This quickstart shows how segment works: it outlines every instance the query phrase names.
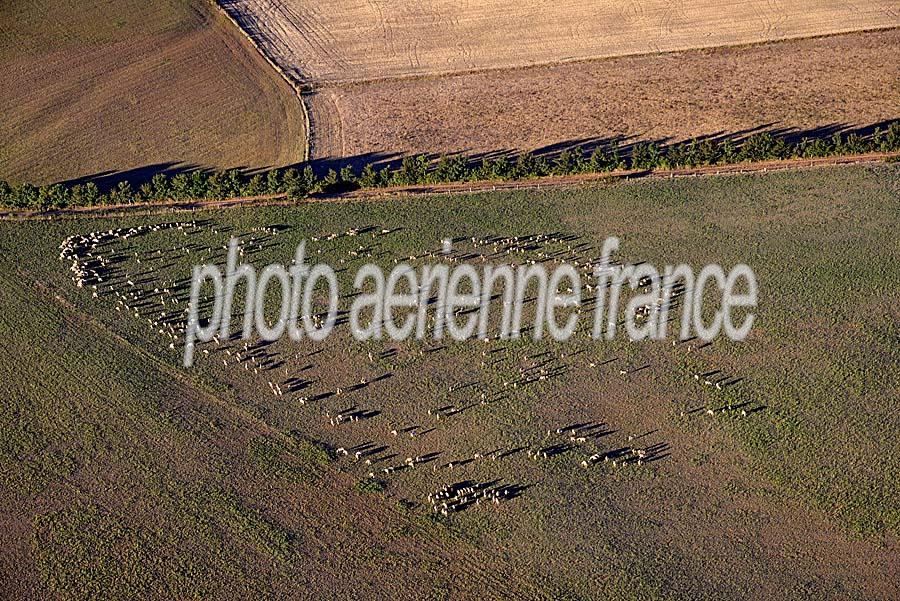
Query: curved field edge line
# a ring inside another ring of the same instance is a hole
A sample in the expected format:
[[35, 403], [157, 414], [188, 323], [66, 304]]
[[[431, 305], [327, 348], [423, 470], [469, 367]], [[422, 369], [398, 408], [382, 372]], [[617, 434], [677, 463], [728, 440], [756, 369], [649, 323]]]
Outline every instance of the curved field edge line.
[[304, 123], [305, 135], [302, 145], [301, 162], [307, 162], [310, 158], [310, 140], [312, 136], [311, 115], [304, 99], [304, 92], [301, 82], [298, 82], [288, 75], [272, 58], [268, 56], [254, 39], [241, 25], [238, 19], [231, 15], [227, 9], [219, 4], [217, 0], [209, 0], [214, 7], [229, 20], [238, 31], [276, 72], [286, 81], [296, 95], [300, 105]]
[[309, 137], [309, 144], [310, 160], [317, 160], [339, 158], [344, 157], [346, 148], [344, 120], [332, 91], [342, 89], [338, 87], [328, 88], [323, 87], [314, 89], [304, 94], [307, 99], [310, 122], [315, 121], [320, 125], [316, 128], [316, 134]]
[[332, 194], [317, 194], [301, 199], [290, 199], [286, 193], [222, 199], [203, 199], [76, 207], [46, 211], [24, 210], [0, 210], [0, 221], [43, 220], [67, 217], [107, 217], [125, 215], [145, 215], [213, 209], [232, 209], [268, 206], [294, 206], [306, 204], [329, 203], [375, 202], [433, 195], [456, 195], [523, 190], [544, 190], [586, 187], [596, 183], [637, 181], [651, 179], [664, 179], [723, 176], [848, 166], [888, 164], [900, 158], [900, 152], [892, 152], [807, 159], [794, 159], [672, 169], [623, 170], [567, 176], [548, 176], [523, 180], [503, 181], [481, 181], [360, 189], [349, 192]]

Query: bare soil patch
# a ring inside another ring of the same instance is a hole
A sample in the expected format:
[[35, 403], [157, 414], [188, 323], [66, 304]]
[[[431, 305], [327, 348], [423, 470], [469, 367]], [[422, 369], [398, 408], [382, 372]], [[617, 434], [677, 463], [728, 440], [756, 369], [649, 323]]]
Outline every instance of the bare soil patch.
[[[39, 2], [37, 7], [15, 2], [0, 8], [0, 112], [5, 116], [0, 125], [0, 178], [46, 182], [72, 179], [112, 171], [176, 169], [191, 166], [223, 168], [280, 166], [301, 160], [305, 133], [300, 103], [290, 86], [262, 58], [224, 16], [202, 2], [171, 2], [160, 0], [148, 3], [119, 0], [106, 7], [73, 6], [56, 2]], [[44, 20], [32, 14], [46, 12]]]
[[892, 0], [839, 3], [822, 0], [784, 1], [756, 0], [738, 3], [723, 3], [707, 0], [674, 3], [666, 0], [617, 1], [613, 2], [567, 0], [551, 3], [535, 0], [473, 0], [462, 3], [437, 0], [386, 2], [382, 0], [335, 0], [312, 3], [295, 0], [223, 0], [221, 4], [240, 20], [274, 61], [302, 80], [316, 82], [344, 82], [548, 64], [577, 60], [723, 46], [890, 27], [900, 25], [900, 13]]
[[[313, 158], [373, 156], [393, 158], [395, 154], [512, 151], [551, 149], [581, 142], [587, 144], [612, 138], [680, 140], [692, 137], [764, 129], [794, 129], [824, 136], [839, 127], [865, 127], [896, 117], [900, 99], [900, 75], [895, 58], [900, 47], [900, 31], [891, 30], [736, 48], [631, 57], [576, 64], [332, 87], [317, 91], [310, 103], [315, 140]], [[331, 122], [339, 116], [341, 136], [319, 134], [320, 128], [335, 129]]]

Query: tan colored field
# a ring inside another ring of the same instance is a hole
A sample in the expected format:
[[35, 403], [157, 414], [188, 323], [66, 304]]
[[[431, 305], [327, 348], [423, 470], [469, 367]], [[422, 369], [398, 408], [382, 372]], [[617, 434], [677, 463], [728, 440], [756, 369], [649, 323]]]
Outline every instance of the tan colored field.
[[240, 166], [260, 167], [293, 163], [302, 159], [305, 133], [300, 103], [287, 83], [264, 60], [225, 17], [200, 0], [118, 0], [102, 3], [86, 3], [57, 0], [15, 0], [0, 4], [0, 152], [0, 178], [44, 182], [77, 178], [108, 171], [128, 171], [154, 165], [186, 164], [220, 168]]
[[836, 2], [829, 0], [751, 0], [735, 3], [707, 0], [680, 1], [662, 0], [562, 0], [550, 3], [543, 0], [406, 0], [395, 2], [380, 0], [327, 0], [313, 3], [296, 0], [223, 0], [222, 4], [247, 25], [273, 59], [301, 80], [316, 82], [343, 82], [557, 63], [577, 60], [742, 44], [896, 26], [900, 25], [900, 11], [895, 0]]
[[621, 136], [631, 139], [679, 139], [721, 133], [735, 133], [755, 128], [810, 130], [835, 126], [865, 127], [897, 117], [900, 104], [900, 29], [782, 42], [742, 48], [725, 48], [658, 55], [649, 55], [526, 69], [461, 74], [453, 76], [323, 87], [311, 97], [313, 131], [312, 152], [318, 158], [400, 154], [540, 150], [556, 145]]

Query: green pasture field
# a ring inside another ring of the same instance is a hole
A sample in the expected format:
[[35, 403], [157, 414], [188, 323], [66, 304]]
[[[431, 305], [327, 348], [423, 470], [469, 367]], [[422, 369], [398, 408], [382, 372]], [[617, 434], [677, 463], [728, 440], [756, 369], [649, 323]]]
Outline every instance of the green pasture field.
[[[890, 598], [899, 593], [891, 575], [900, 567], [900, 449], [897, 442], [900, 339], [897, 283], [900, 279], [900, 168], [886, 165], [735, 176], [601, 184], [584, 188], [123, 216], [0, 223], [0, 329], [4, 403], [0, 419], [0, 514], [26, 542], [5, 551], [4, 564], [21, 566], [22, 579], [4, 587], [48, 586], [63, 597], [82, 598], [100, 583], [129, 594], [165, 586], [180, 597], [230, 589], [307, 596], [345, 594], [405, 595], [419, 578], [445, 598], [521, 596], [543, 598]], [[509, 259], [520, 263], [547, 253], [589, 261], [607, 236], [620, 237], [622, 262], [751, 265], [760, 283], [756, 321], [747, 341], [680, 344], [589, 340], [589, 316], [573, 341], [356, 342], [343, 324], [323, 343], [283, 341], [253, 348], [260, 363], [234, 362], [245, 342], [199, 344], [194, 369], [181, 368], [181, 347], [149, 324], [157, 300], [123, 311], [112, 290], [179, 290], [172, 314], [183, 314], [192, 265], [223, 261], [229, 236], [240, 236], [252, 264], [289, 263], [302, 239], [310, 262], [324, 261], [338, 270], [343, 293], [351, 293], [352, 276], [363, 263], [423, 265], [445, 238], [455, 238], [458, 253], [484, 252], [471, 239], [550, 236]], [[191, 220], [197, 227], [150, 232], [101, 246], [119, 275], [97, 291], [76, 287], [58, 246], [70, 234]], [[465, 480], [516, 491], [498, 505], [484, 503], [447, 516], [433, 514], [427, 494]], [[655, 449], [645, 464], [581, 466], [590, 455], [630, 447]], [[713, 370], [740, 380], [721, 391], [693, 375]], [[588, 423], [586, 441], [575, 442], [555, 428]], [[330, 417], [357, 411], [361, 421], [331, 426]], [[364, 450], [360, 460], [336, 452], [339, 448]], [[552, 449], [547, 460], [528, 457], [534, 449]], [[415, 468], [401, 468], [407, 456], [424, 458]], [[288, 391], [273, 395], [270, 381]]]

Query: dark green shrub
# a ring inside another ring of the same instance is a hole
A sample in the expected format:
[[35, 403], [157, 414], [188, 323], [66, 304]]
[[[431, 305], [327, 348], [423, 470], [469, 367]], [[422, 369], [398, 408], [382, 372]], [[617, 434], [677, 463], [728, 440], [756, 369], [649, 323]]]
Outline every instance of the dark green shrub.
[[654, 143], [638, 143], [632, 148], [631, 163], [631, 169], [638, 170], [644, 170], [656, 168], [660, 165], [662, 157], [661, 151], [658, 145]]
[[[225, 174], [218, 172], [213, 172], [207, 177], [203, 187], [203, 197], [210, 199], [222, 199], [228, 197], [228, 188]], [[195, 194], [199, 191], [199, 187], [194, 189]]]
[[188, 186], [189, 188], [188, 198], [204, 198], [207, 192], [208, 178], [200, 171], [195, 171], [190, 174]]
[[434, 183], [445, 183], [466, 181], [470, 176], [467, 158], [463, 155], [456, 155], [452, 156], [442, 155], [439, 160], [430, 178]]
[[509, 176], [501, 179], [512, 179], [514, 180], [541, 177], [552, 174], [551, 168], [543, 157], [536, 157], [530, 153], [524, 153], [519, 156], [516, 162], [512, 167]]
[[359, 186], [363, 188], [373, 188], [382, 187], [384, 184], [379, 172], [374, 168], [372, 164], [366, 164], [361, 173], [357, 179]]
[[15, 201], [15, 197], [13, 188], [9, 184], [9, 183], [3, 180], [0, 180], [0, 205], [5, 206], [13, 206]]
[[176, 200], [182, 200], [190, 198], [190, 183], [187, 174], [183, 173], [180, 173], [172, 178], [169, 187], [171, 193], [170, 197]]
[[719, 153], [719, 164], [732, 164], [738, 162], [739, 153], [740, 151], [739, 147], [734, 140], [729, 138], [725, 140], [720, 144]]
[[153, 176], [150, 183], [152, 187], [152, 193], [149, 199], [160, 201], [168, 199], [170, 195], [169, 181], [165, 174], [160, 173]]
[[831, 147], [827, 141], [819, 138], [815, 139], [804, 138], [797, 146], [795, 156], [802, 158], [817, 158], [826, 157], [830, 155], [832, 151]]
[[37, 207], [41, 210], [64, 208], [69, 205], [69, 190], [64, 186], [60, 184], [55, 184], [48, 186], [43, 186], [38, 190]]
[[273, 169], [266, 174], [266, 194], [278, 194], [283, 192], [282, 188], [281, 175], [280, 171], [277, 169]]
[[554, 175], [563, 176], [570, 175], [576, 172], [576, 161], [575, 154], [569, 150], [563, 150], [554, 161], [551, 168], [551, 173]]
[[888, 128], [881, 145], [881, 152], [893, 152], [900, 151], [900, 121], [891, 124]]
[[266, 186], [265, 182], [260, 174], [256, 174], [247, 181], [243, 188], [242, 195], [250, 197], [265, 194], [266, 190]]
[[598, 146], [591, 154], [587, 162], [587, 169], [591, 172], [597, 173], [613, 171], [622, 168], [621, 160], [620, 160], [618, 148], [614, 146], [608, 148]]
[[281, 192], [285, 194], [292, 199], [301, 199], [306, 197], [317, 189], [324, 189], [325, 186], [332, 186], [336, 185], [338, 181], [338, 177], [334, 170], [330, 171], [328, 176], [325, 181], [318, 184], [314, 172], [310, 166], [306, 166], [302, 172], [294, 168], [287, 169], [284, 173], [281, 182]]
[[135, 195], [130, 183], [126, 181], [120, 181], [115, 189], [109, 192], [109, 200], [111, 204], [129, 204], [133, 203], [135, 199]]
[[100, 191], [98, 186], [92, 182], [88, 182], [83, 188], [80, 192], [79, 192], [83, 200], [83, 204], [86, 206], [90, 206], [104, 203], [103, 202], [104, 198]]
[[871, 152], [873, 148], [870, 142], [859, 135], [854, 133], [848, 136], [844, 144], [844, 148], [845, 154], [865, 154]]
[[741, 146], [738, 156], [738, 162], [754, 162], [787, 158], [791, 157], [791, 151], [787, 143], [784, 138], [778, 138], [767, 132], [765, 133], [755, 134], [746, 139]]
[[429, 164], [427, 157], [424, 155], [417, 155], [404, 158], [399, 169], [394, 172], [392, 180], [393, 185], [404, 186], [414, 185], [426, 183]]
[[239, 170], [231, 169], [224, 174], [223, 187], [224, 194], [228, 197], [238, 197], [243, 195], [244, 183], [243, 178]]
[[16, 192], [18, 206], [24, 208], [37, 208], [39, 193], [37, 187], [29, 183], [23, 183], [18, 188]]
[[483, 159], [481, 165], [475, 172], [474, 178], [478, 180], [504, 180], [513, 178], [513, 168], [506, 157], [500, 157], [495, 159], [487, 158]]

